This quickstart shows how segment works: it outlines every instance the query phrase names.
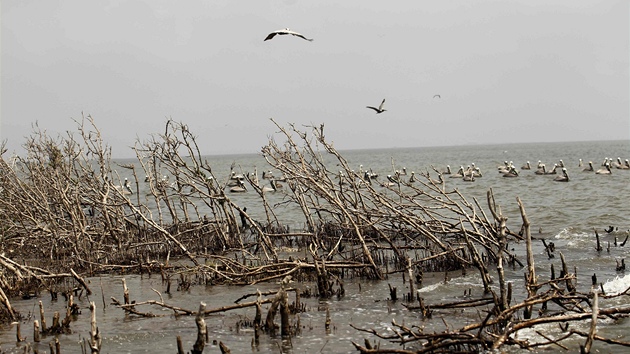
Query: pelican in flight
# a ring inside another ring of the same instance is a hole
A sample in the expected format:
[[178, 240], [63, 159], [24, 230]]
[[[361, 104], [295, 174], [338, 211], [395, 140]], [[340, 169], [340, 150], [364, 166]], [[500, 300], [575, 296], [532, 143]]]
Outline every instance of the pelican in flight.
[[385, 99], [384, 98], [378, 108], [371, 106], [366, 106], [366, 108], [369, 108], [377, 112], [375, 113], [378, 114], [379, 114], [387, 110], [383, 109], [383, 108], [385, 101]]
[[305, 36], [297, 32], [293, 31], [292, 31], [288, 28], [284, 28], [286, 29], [277, 30], [272, 32], [268, 34], [264, 41], [270, 40], [276, 36], [277, 35], [291, 35], [299, 37], [308, 41], [313, 41], [313, 39], [306, 38]]

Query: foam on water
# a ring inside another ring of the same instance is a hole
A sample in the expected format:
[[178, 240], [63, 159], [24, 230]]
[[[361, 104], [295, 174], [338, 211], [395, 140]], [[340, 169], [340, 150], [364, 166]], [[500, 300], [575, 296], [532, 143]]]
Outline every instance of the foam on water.
[[603, 286], [605, 292], [608, 295], [618, 294], [623, 292], [630, 288], [630, 273], [621, 277], [618, 276], [613, 279], [606, 282]]
[[557, 240], [566, 240], [566, 247], [574, 247], [579, 248], [591, 243], [596, 239], [593, 233], [584, 232], [580, 232], [571, 227], [567, 227], [563, 229], [553, 237]]
[[426, 286], [425, 286], [417, 290], [418, 293], [431, 292], [432, 292], [438, 289], [444, 285], [443, 283], [436, 283]]

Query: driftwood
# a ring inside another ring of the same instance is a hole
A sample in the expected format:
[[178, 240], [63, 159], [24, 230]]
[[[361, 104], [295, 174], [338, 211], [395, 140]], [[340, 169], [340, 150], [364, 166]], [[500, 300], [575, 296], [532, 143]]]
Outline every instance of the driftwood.
[[204, 314], [206, 305], [204, 302], [201, 302], [197, 314], [195, 321], [197, 328], [197, 338], [195, 342], [191, 351], [191, 354], [201, 354], [203, 351], [206, 343], [208, 339], [208, 335], [206, 325], [203, 314]]
[[[144, 204], [140, 198], [138, 172], [134, 165], [119, 165], [134, 174], [129, 188], [113, 170], [108, 148], [102, 141], [92, 118], [88, 117], [78, 121], [79, 137], [70, 136], [56, 140], [37, 129], [29, 141], [31, 152], [28, 159], [17, 159], [17, 164], [0, 163], [1, 183], [12, 199], [0, 200], [0, 205], [12, 234], [7, 245], [27, 243], [38, 244], [49, 262], [70, 265], [71, 275], [90, 294], [91, 290], [79, 274], [89, 272], [169, 270], [169, 264], [149, 260], [161, 257], [184, 256], [200, 271], [219, 283], [248, 284], [318, 271], [323, 280], [332, 269], [348, 269], [358, 275], [381, 279], [385, 276], [379, 251], [388, 250], [402, 264], [409, 258], [405, 249], [423, 249], [423, 257], [405, 266], [407, 272], [435, 270], [441, 261], [464, 268], [474, 261], [449, 241], [465, 235], [474, 247], [481, 247], [494, 258], [497, 243], [493, 234], [498, 231], [476, 204], [467, 202], [461, 194], [447, 190], [427, 179], [417, 178], [413, 184], [400, 181], [391, 191], [396, 198], [386, 197], [359, 173], [355, 172], [335, 149], [325, 140], [323, 127], [313, 127], [314, 141], [292, 126], [288, 129], [279, 127], [287, 142], [282, 149], [272, 140], [262, 149], [269, 166], [279, 171], [285, 184], [286, 204], [293, 204], [303, 211], [307, 228], [302, 232], [290, 232], [279, 223], [260, 186], [257, 173], [244, 173], [246, 180], [260, 196], [268, 220], [262, 222], [252, 219], [243, 207], [235, 204], [224, 192], [229, 178], [223, 183], [198, 150], [194, 136], [184, 124], [168, 120], [164, 133], [134, 147], [154, 204]], [[288, 236], [294, 237], [303, 249], [312, 244], [317, 253], [312, 259], [280, 260], [277, 251]], [[240, 249], [244, 257], [258, 256], [254, 265], [213, 254], [216, 267], [197, 263], [199, 254], [210, 250]], [[46, 287], [60, 275], [18, 266], [6, 258], [0, 258], [1, 264], [20, 280], [26, 272]], [[338, 161], [343, 171], [330, 171], [317, 148]], [[196, 206], [200, 203], [212, 212], [211, 217], [201, 215]], [[131, 252], [145, 255], [129, 265]], [[249, 233], [237, 221], [236, 213], [246, 221]], [[333, 294], [321, 280], [322, 293]], [[250, 232], [257, 237], [252, 243], [245, 238]], [[14, 205], [28, 205], [34, 207], [18, 209]], [[255, 255], [245, 250], [255, 245]], [[414, 289], [410, 289], [409, 297], [415, 297]], [[68, 216], [63, 221], [58, 218], [59, 214]], [[484, 260], [475, 263], [482, 268]]]
[[231, 352], [229, 348], [222, 342], [219, 342], [219, 344], [220, 350], [222, 354], [230, 354]]
[[101, 347], [101, 343], [102, 339], [97, 326], [96, 321], [96, 309], [95, 304], [92, 300], [90, 303], [90, 308], [91, 318], [90, 322], [91, 326], [90, 333], [90, 348], [92, 353], [100, 353]]
[[[405, 344], [412, 342], [420, 342], [422, 350], [380, 349], [371, 348], [352, 342], [356, 349], [362, 353], [413, 353], [458, 351], [473, 352], [490, 349], [498, 349], [507, 344], [516, 345], [525, 349], [531, 349], [542, 346], [555, 345], [564, 349], [569, 349], [560, 342], [574, 335], [584, 336], [587, 340], [580, 350], [584, 353], [590, 352], [593, 342], [597, 340], [627, 347], [630, 343], [601, 337], [596, 334], [596, 324], [598, 316], [610, 316], [614, 318], [630, 316], [630, 307], [599, 309], [599, 304], [596, 284], [594, 285], [591, 299], [588, 294], [580, 294], [574, 286], [575, 276], [567, 271], [567, 265], [561, 253], [563, 271], [562, 277], [556, 278], [552, 276], [550, 280], [545, 282], [538, 282], [534, 269], [534, 264], [531, 248], [531, 236], [529, 232], [529, 223], [521, 201], [517, 200], [522, 214], [527, 243], [528, 271], [525, 275], [528, 297], [522, 302], [509, 306], [503, 295], [485, 299], [475, 299], [439, 304], [424, 304], [423, 299], [419, 299], [421, 306], [405, 306], [411, 310], [421, 310], [425, 316], [428, 311], [491, 305], [487, 317], [481, 322], [468, 325], [456, 330], [447, 329], [443, 332], [429, 333], [392, 322], [396, 329], [395, 334], [380, 334], [373, 330], [352, 327], [395, 343]], [[521, 341], [514, 338], [513, 334], [525, 328], [531, 328], [544, 323], [559, 323], [568, 328], [568, 324], [573, 321], [581, 321], [591, 318], [590, 332], [586, 333], [572, 330], [560, 338], [552, 338], [539, 331], [535, 332], [546, 341], [540, 342]], [[547, 303], [553, 303], [559, 306], [563, 311], [534, 318], [532, 309], [538, 305], [545, 309]], [[490, 206], [496, 219], [501, 221], [501, 215], [497, 208]], [[628, 295], [629, 289], [619, 294], [611, 295], [615, 297]], [[586, 304], [592, 308], [588, 312], [580, 303]], [[525, 314], [521, 320], [517, 316], [521, 310]], [[543, 287], [550, 287], [545, 292], [537, 293]], [[501, 263], [499, 258], [497, 264], [499, 276]], [[504, 326], [510, 320], [511, 326]], [[490, 197], [489, 203], [494, 203]]]
[[[410, 310], [419, 309], [426, 320], [443, 309], [486, 306], [480, 321], [457, 329], [446, 324], [443, 332], [423, 333], [415, 327], [392, 323], [397, 333], [384, 335], [369, 329], [356, 329], [397, 344], [414, 343], [424, 352], [472, 352], [514, 346], [529, 349], [544, 345], [563, 347], [562, 340], [581, 333], [572, 330], [559, 339], [541, 333], [542, 343], [528, 343], [514, 337], [515, 332], [544, 323], [567, 323], [602, 317], [618, 319], [628, 315], [630, 309], [601, 306], [611, 293], [598, 295], [599, 303], [577, 289], [576, 271], [571, 272], [561, 252], [561, 274], [545, 281], [535, 273], [530, 224], [521, 201], [517, 200], [523, 224], [523, 236], [508, 229], [505, 216], [489, 190], [485, 206], [475, 199], [469, 201], [456, 189], [448, 188], [443, 178], [432, 180], [428, 171], [406, 181], [392, 159], [392, 177], [385, 182], [369, 170], [354, 169], [326, 139], [323, 124], [304, 132], [291, 125], [284, 128], [272, 120], [284, 142], [279, 145], [273, 138], [260, 150], [269, 167], [282, 175], [282, 204], [301, 212], [305, 229], [292, 231], [280, 222], [265, 193], [278, 193], [276, 180], [272, 191], [266, 192], [255, 168], [253, 173], [232, 163], [229, 176], [214, 175], [215, 168], [204, 158], [192, 133], [185, 124], [167, 120], [164, 131], [134, 147], [138, 163], [116, 166], [129, 172], [123, 182], [92, 118], [88, 116], [77, 122], [79, 134], [53, 138], [35, 126], [34, 134], [26, 139], [27, 155], [10, 161], [0, 158], [0, 220], [3, 224], [3, 252], [0, 257], [0, 301], [9, 318], [18, 318], [9, 301], [12, 296], [38, 294], [42, 289], [55, 294], [68, 278], [73, 284], [61, 294], [93, 294], [84, 276], [113, 272], [160, 273], [164, 279], [178, 279], [182, 290], [197, 284], [255, 284], [291, 277], [302, 282], [316, 282], [318, 297], [343, 296], [344, 277], [381, 280], [400, 272], [409, 284], [408, 301], [415, 301], [423, 272], [452, 272], [474, 267], [481, 276], [485, 292], [484, 298], [430, 305], [419, 297], [417, 307], [406, 304]], [[268, 330], [275, 329], [274, 315], [280, 311], [282, 335], [292, 335], [286, 283], [269, 299], [259, 293], [256, 301], [211, 309], [192, 310], [173, 306], [161, 299], [133, 302], [123, 279], [123, 301], [111, 299], [126, 315], [155, 317], [140, 307], [155, 306], [171, 309], [175, 315], [197, 316], [198, 336], [194, 351], [203, 350], [201, 321], [207, 314], [251, 306], [256, 308], [255, 337], [262, 325], [262, 304], [271, 303], [265, 324]], [[265, 217], [257, 221], [225, 193], [234, 180], [255, 192]], [[528, 296], [517, 304], [512, 301], [513, 284], [506, 281], [503, 268], [507, 265], [526, 267], [524, 291]], [[507, 245], [521, 240], [526, 241], [526, 266]], [[94, 316], [89, 346], [93, 352], [100, 350], [99, 335]], [[584, 351], [590, 350], [594, 340], [605, 341], [593, 329], [585, 334]], [[354, 344], [360, 352], [408, 352]], [[41, 307], [40, 318], [43, 332], [60, 327], [58, 313], [48, 329]], [[74, 308], [71, 295], [62, 327], [69, 325]], [[139, 184], [146, 183], [148, 199], [141, 198]], [[549, 259], [553, 253], [552, 244], [545, 245]], [[390, 297], [396, 299], [396, 286], [391, 286]], [[299, 308], [299, 294], [296, 290], [295, 308]], [[496, 269], [496, 280], [489, 274]], [[185, 262], [170, 261], [181, 257]], [[146, 176], [143, 183], [138, 174]]]

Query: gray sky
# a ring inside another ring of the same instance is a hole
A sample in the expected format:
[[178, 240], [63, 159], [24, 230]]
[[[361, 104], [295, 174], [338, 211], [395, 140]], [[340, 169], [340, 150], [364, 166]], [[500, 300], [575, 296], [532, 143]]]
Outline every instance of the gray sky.
[[[268, 118], [299, 125], [325, 123], [326, 135], [340, 149], [434, 146], [486, 143], [630, 139], [629, 65], [629, 1], [546, 0], [396, 1], [349, 0], [163, 1], [70, 0], [46, 1], [7, 0], [1, 2], [1, 139], [7, 139], [10, 152], [18, 151], [35, 120], [52, 135], [77, 128], [71, 118], [81, 118], [81, 112], [92, 115], [116, 158], [134, 156], [129, 146], [163, 130], [167, 117], [186, 123], [198, 137], [203, 154], [256, 153], [276, 130]], [[269, 41], [262, 41], [269, 32], [287, 27], [315, 40], [311, 43], [297, 37], [277, 36]], [[364, 106], [378, 106], [384, 97], [388, 111], [378, 115]]]

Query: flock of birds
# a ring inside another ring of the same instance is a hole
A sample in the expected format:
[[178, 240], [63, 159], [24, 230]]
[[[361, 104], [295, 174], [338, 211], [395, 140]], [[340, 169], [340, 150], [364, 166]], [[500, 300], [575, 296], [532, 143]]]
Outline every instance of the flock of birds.
[[[279, 35], [290, 35], [301, 38], [308, 41], [313, 41], [313, 38], [308, 38], [302, 34], [291, 30], [288, 28], [278, 30], [274, 31], [268, 34], [264, 40], [265, 41], [270, 40]], [[384, 107], [385, 99], [383, 99], [381, 103], [378, 107], [370, 106], [365, 107], [374, 110], [378, 114], [388, 111], [382, 107]], [[437, 94], [432, 97], [435, 98], [441, 98], [441, 95]]]
[[[528, 160], [519, 170], [534, 170], [534, 175], [555, 175], [553, 181], [560, 182], [570, 182], [570, 178], [563, 160], [559, 160], [551, 169], [547, 169], [546, 165], [539, 160], [534, 169]], [[593, 172], [599, 175], [611, 175], [613, 169], [624, 170], [630, 170], [630, 162], [627, 158], [623, 162], [619, 156], [616, 160], [606, 157], [599, 168], [595, 169], [592, 161], [589, 161], [587, 166], [585, 166], [582, 159], [579, 159], [578, 168], [582, 168], [582, 172]], [[452, 178], [461, 178], [465, 181], [473, 181], [477, 178], [482, 176], [479, 168], [473, 163], [465, 169], [462, 165], [456, 173], [452, 173], [449, 165], [441, 174], [448, 174]], [[497, 167], [499, 173], [504, 177], [510, 178], [519, 177], [521, 174], [512, 161], [505, 161], [504, 164]]]
[[[247, 179], [263, 193], [275, 192], [284, 187], [282, 183], [286, 180], [283, 178], [275, 178], [272, 171], [271, 170], [262, 172], [262, 180], [267, 181], [266, 185], [260, 182], [256, 172], [250, 174]], [[229, 188], [229, 193], [243, 193], [248, 191], [247, 187], [245, 183], [246, 179], [244, 175], [240, 174], [237, 174], [232, 170], [226, 187]]]
[[[461, 166], [454, 174], [451, 170], [451, 166], [447, 165], [445, 170], [439, 171], [432, 167], [438, 175], [438, 179], [433, 179], [429, 176], [429, 172], [423, 173], [430, 183], [441, 184], [445, 183], [444, 174], [452, 178], [458, 178], [468, 182], [473, 182], [483, 176], [479, 167], [473, 163], [465, 168]], [[379, 175], [370, 169], [364, 171], [360, 164], [358, 176], [362, 176], [362, 182], [370, 184], [374, 182], [384, 187], [400, 185], [407, 173], [407, 169], [396, 170], [393, 175], [386, 175], [386, 181], [378, 181]], [[591, 160], [585, 168], [581, 158], [577, 167], [583, 168], [583, 172], [593, 172], [597, 174], [610, 175], [613, 168], [623, 170], [630, 169], [630, 163], [628, 159], [622, 161], [619, 157], [615, 160], [606, 157], [600, 168], [596, 171]], [[563, 161], [561, 159], [548, 171], [546, 165], [538, 160], [534, 174], [539, 175], [556, 175], [553, 181], [562, 182], [569, 182], [570, 178]], [[260, 185], [256, 172], [246, 178], [263, 192], [274, 192], [282, 188], [281, 179], [274, 178], [271, 170], [262, 173], [262, 180], [269, 180], [269, 185]], [[246, 179], [244, 175], [234, 173], [233, 166], [226, 187], [232, 193], [242, 193], [247, 192]], [[520, 172], [511, 161], [505, 161], [503, 165], [498, 166], [498, 171], [503, 177], [512, 178], [520, 176]], [[309, 41], [314, 41], [300, 33], [286, 28], [269, 33], [263, 41], [267, 41], [279, 36], [291, 35]], [[116, 188], [125, 195], [134, 194], [129, 181], [125, 178], [124, 183]], [[384, 98], [378, 107], [370, 106], [365, 106], [379, 114], [387, 111], [384, 106], [386, 100]], [[340, 170], [338, 177], [340, 184], [347, 184], [347, 179]], [[411, 171], [407, 183], [417, 182], [415, 172]], [[528, 160], [525, 165], [521, 166], [521, 170], [533, 170], [532, 166]], [[166, 175], [160, 183], [169, 183]], [[437, 94], [432, 97], [441, 99], [441, 95]], [[144, 182], [148, 182], [148, 175]], [[561, 172], [556, 172], [559, 167]]]
[[[379, 180], [379, 174], [370, 169], [364, 170], [361, 164], [357, 175], [362, 177], [362, 182], [369, 184], [374, 183], [382, 187], [392, 187], [405, 182], [412, 183], [418, 181], [415, 171], [408, 172], [406, 166], [399, 170], [395, 170], [393, 174], [388, 174], [384, 180]], [[434, 170], [437, 174], [437, 179], [432, 178], [429, 172], [422, 173], [430, 183], [439, 185], [445, 183], [445, 176], [460, 179], [467, 182], [472, 182], [483, 176], [480, 168], [473, 163], [464, 168], [463, 164], [455, 173], [448, 164], [443, 171]], [[602, 175], [612, 175], [612, 168], [623, 170], [630, 170], [630, 163], [627, 158], [623, 163], [619, 157], [616, 161], [606, 158], [599, 169], [594, 168], [591, 160], [585, 168], [581, 158], [577, 166], [584, 172], [591, 172]], [[539, 160], [533, 173], [537, 175], [555, 175], [554, 182], [569, 182], [570, 178], [563, 161], [559, 160], [549, 171], [544, 163]], [[522, 172], [517, 169], [512, 161], [505, 161], [503, 165], [498, 166], [497, 170], [503, 177], [512, 178], [521, 176]], [[232, 174], [231, 181], [228, 185], [230, 192], [246, 192], [247, 188], [243, 182], [244, 178], [240, 175]], [[270, 179], [270, 187], [263, 187], [262, 192], [274, 192], [278, 190], [277, 182], [270, 172], [263, 173], [263, 178]], [[348, 184], [348, 179], [341, 170], [337, 177], [341, 185]], [[528, 161], [519, 170], [533, 170], [532, 164]], [[405, 176], [409, 176], [407, 180], [404, 180]]]
[[[585, 167], [582, 159], [579, 159], [578, 168], [582, 168], [582, 172], [595, 172], [595, 174], [604, 175], [612, 175], [612, 169], [625, 170], [630, 170], [630, 162], [627, 158], [623, 162], [619, 156], [616, 160], [606, 157], [599, 168], [595, 169], [592, 161], [588, 161], [588, 166]], [[536, 166], [535, 175], [557, 175], [553, 181], [566, 182], [571, 181], [564, 163], [562, 160], [554, 164], [550, 170], [547, 169], [546, 165], [539, 160]], [[503, 174], [503, 177], [518, 177], [519, 173], [511, 161], [509, 162], [505, 161], [503, 166], [498, 167], [499, 172]], [[532, 166], [528, 160], [527, 163], [521, 167], [521, 170], [532, 170]], [[558, 174], [557, 169], [561, 168], [561, 174]]]
[[[523, 170], [534, 170], [533, 175], [553, 175], [556, 182], [570, 182], [570, 178], [563, 160], [559, 160], [551, 169], [547, 169], [545, 164], [539, 160], [535, 167], [528, 161], [518, 170], [512, 161], [506, 161], [496, 169], [502, 177], [512, 178], [521, 176]], [[391, 187], [406, 183], [413, 183], [417, 181], [417, 177], [414, 171], [408, 172], [406, 166], [399, 170], [395, 170], [393, 174], [388, 174], [384, 180], [379, 179], [379, 174], [370, 169], [364, 170], [361, 164], [357, 176], [362, 177], [360, 183], [376, 184], [382, 187]], [[437, 174], [437, 179], [432, 178], [429, 172], [422, 173], [429, 183], [438, 185], [446, 183], [444, 177], [460, 179], [467, 182], [472, 182], [483, 176], [480, 168], [472, 163], [465, 168], [462, 164], [456, 172], [452, 171], [450, 165], [446, 165], [446, 169], [439, 171], [432, 167]], [[592, 160], [586, 166], [580, 158], [578, 166], [584, 172], [593, 172], [599, 175], [611, 175], [613, 170], [630, 170], [630, 162], [627, 158], [623, 162], [620, 157], [615, 160], [606, 158], [598, 169], [594, 168]], [[232, 172], [227, 186], [232, 193], [241, 193], [247, 191], [244, 176]], [[275, 192], [283, 186], [274, 178], [272, 172], [263, 172], [263, 179], [269, 180], [269, 185], [261, 188], [262, 192]], [[348, 184], [350, 179], [340, 170], [337, 177], [340, 185]], [[409, 177], [405, 181], [405, 175]], [[258, 183], [257, 178], [254, 183]]]
[[[226, 187], [230, 193], [244, 193], [248, 191], [247, 184], [253, 185], [263, 193], [271, 193], [276, 192], [284, 187], [281, 182], [286, 182], [286, 178], [276, 178], [271, 170], [262, 172], [262, 180], [267, 183], [261, 182], [256, 172], [246, 175], [236, 173], [232, 167]], [[570, 182], [570, 178], [563, 160], [559, 160], [551, 169], [547, 169], [546, 165], [540, 161], [534, 166], [528, 161], [518, 170], [512, 161], [504, 161], [503, 165], [496, 167], [502, 177], [513, 178], [521, 176], [523, 170], [534, 170], [533, 175], [553, 175], [556, 182]], [[395, 170], [393, 174], [388, 174], [384, 180], [379, 179], [379, 174], [370, 169], [365, 170], [361, 164], [357, 175], [361, 183], [378, 185], [382, 187], [391, 187], [407, 183], [411, 184], [417, 181], [417, 177], [414, 171], [408, 172], [406, 166], [399, 170]], [[440, 171], [430, 166], [437, 175], [437, 179], [432, 178], [428, 171], [420, 174], [430, 183], [440, 185], [445, 183], [445, 177], [460, 179], [467, 182], [472, 182], [483, 176], [480, 168], [472, 163], [465, 168], [462, 164], [456, 172], [452, 171], [450, 165], [446, 165], [445, 169]], [[578, 167], [583, 172], [590, 172], [600, 175], [612, 175], [614, 170], [630, 170], [630, 162], [628, 158], [623, 161], [620, 157], [614, 159], [606, 157], [597, 170], [591, 160], [586, 164], [579, 158]], [[130, 182], [126, 177], [123, 183], [115, 188], [124, 195], [130, 195], [134, 193]], [[337, 176], [339, 185], [350, 184], [350, 179], [340, 170]], [[157, 184], [159, 186], [175, 188], [174, 183], [169, 183], [168, 176], [164, 176]], [[144, 182], [149, 182], [148, 175]]]

